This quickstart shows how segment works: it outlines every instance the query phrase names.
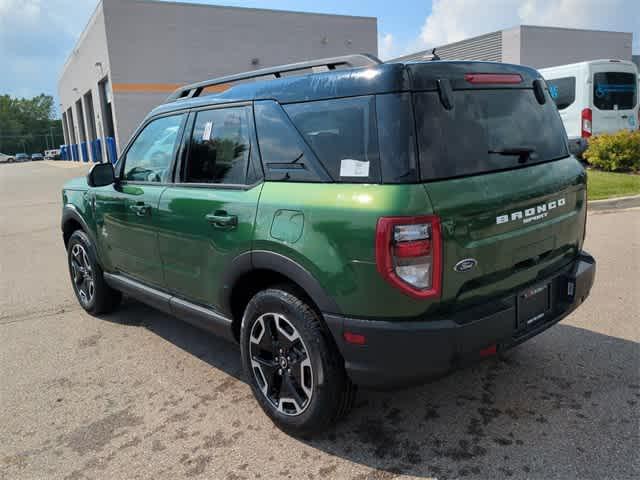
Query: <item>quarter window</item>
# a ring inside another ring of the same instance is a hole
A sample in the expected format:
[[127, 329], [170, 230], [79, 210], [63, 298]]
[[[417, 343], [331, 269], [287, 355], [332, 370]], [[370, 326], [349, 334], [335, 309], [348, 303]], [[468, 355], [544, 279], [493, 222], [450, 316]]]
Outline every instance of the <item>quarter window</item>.
[[249, 131], [250, 107], [234, 107], [197, 112], [194, 124], [189, 154], [185, 167], [184, 183], [244, 184], [246, 180], [248, 163], [250, 152], [250, 135]]
[[550, 95], [559, 110], [562, 110], [567, 108], [575, 102], [576, 77], [565, 77], [563, 78], [559, 78], [547, 80]]
[[254, 109], [257, 133], [261, 156], [267, 180], [299, 182], [308, 182], [329, 181], [330, 179], [319, 164], [315, 156], [293, 125], [290, 119], [279, 104], [271, 100], [256, 101]]
[[375, 101], [374, 97], [368, 96], [285, 105], [284, 108], [296, 127], [301, 133], [327, 171], [335, 181], [352, 182], [376, 182], [380, 181], [378, 143], [376, 122]]
[[182, 122], [184, 118], [184, 114], [162, 117], [149, 123], [136, 138], [127, 152], [124, 160], [123, 179], [129, 181], [160, 182], [168, 182], [170, 175], [170, 168], [178, 142], [178, 136]]

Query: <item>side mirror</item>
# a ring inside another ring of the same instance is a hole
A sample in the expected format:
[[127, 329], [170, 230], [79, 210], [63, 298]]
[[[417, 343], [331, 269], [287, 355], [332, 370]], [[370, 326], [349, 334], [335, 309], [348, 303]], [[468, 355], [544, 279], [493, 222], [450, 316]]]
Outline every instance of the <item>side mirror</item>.
[[113, 166], [111, 163], [107, 162], [108, 163], [99, 163], [94, 165], [89, 172], [87, 176], [87, 182], [90, 187], [98, 187], [110, 185], [115, 183], [115, 174]]

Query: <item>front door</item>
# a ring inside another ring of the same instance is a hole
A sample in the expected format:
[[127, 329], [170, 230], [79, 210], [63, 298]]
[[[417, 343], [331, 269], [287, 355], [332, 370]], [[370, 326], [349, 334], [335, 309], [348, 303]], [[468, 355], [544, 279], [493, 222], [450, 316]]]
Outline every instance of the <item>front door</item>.
[[114, 185], [95, 189], [95, 207], [98, 245], [107, 270], [125, 274], [147, 284], [160, 287], [164, 286], [163, 273], [158, 249], [157, 230], [155, 224], [160, 198], [170, 179], [173, 162], [182, 131], [186, 114], [179, 114], [150, 120], [140, 132], [120, 160], [116, 170], [118, 179]]
[[220, 308], [222, 277], [229, 263], [238, 255], [250, 250], [258, 202], [262, 185], [254, 163], [257, 153], [250, 105], [194, 111], [185, 133], [186, 146], [176, 183], [163, 192], [159, 203], [157, 220], [160, 256], [164, 266], [164, 276], [167, 289], [178, 296], [200, 304]]

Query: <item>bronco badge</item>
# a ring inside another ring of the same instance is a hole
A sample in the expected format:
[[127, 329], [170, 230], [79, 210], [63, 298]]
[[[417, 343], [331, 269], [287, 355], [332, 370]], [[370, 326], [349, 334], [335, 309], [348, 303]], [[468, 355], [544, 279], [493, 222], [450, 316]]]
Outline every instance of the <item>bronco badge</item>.
[[528, 208], [523, 211], [516, 211], [496, 217], [496, 223], [498, 225], [518, 220], [522, 220], [522, 223], [526, 224], [531, 222], [540, 220], [546, 217], [550, 211], [566, 205], [566, 198], [560, 198], [555, 200]]

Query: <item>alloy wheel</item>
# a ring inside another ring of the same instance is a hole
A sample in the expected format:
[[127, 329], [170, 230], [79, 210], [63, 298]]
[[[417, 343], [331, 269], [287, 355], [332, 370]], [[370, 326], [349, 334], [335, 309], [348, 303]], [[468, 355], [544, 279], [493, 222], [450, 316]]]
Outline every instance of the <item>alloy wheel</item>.
[[81, 244], [77, 243], [73, 245], [71, 252], [71, 266], [74, 285], [83, 305], [89, 305], [95, 294], [95, 284], [94, 273], [85, 248]]
[[254, 323], [251, 329], [249, 351], [252, 370], [255, 379], [262, 393], [275, 409], [284, 415], [295, 416], [304, 412], [309, 405], [313, 394], [313, 372], [308, 350], [298, 331], [281, 313], [267, 313], [260, 316]]

